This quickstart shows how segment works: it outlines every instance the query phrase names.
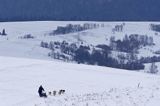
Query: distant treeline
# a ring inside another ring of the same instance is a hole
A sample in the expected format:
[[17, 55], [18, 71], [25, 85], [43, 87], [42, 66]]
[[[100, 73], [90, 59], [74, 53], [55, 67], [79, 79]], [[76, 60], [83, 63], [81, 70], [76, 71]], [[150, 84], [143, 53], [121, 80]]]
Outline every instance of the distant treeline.
[[50, 35], [54, 35], [67, 34], [77, 32], [84, 31], [90, 29], [94, 29], [100, 27], [104, 27], [104, 24], [98, 24], [90, 23], [86, 23], [82, 25], [78, 24], [74, 24], [76, 25], [69, 24], [65, 26], [59, 26], [55, 29], [57, 30], [55, 30], [51, 33], [50, 34]]
[[131, 70], [135, 70], [144, 69], [144, 66], [142, 62], [141, 64], [139, 60], [138, 60], [136, 55], [132, 53], [128, 53], [127, 56], [121, 55], [118, 56], [120, 57], [114, 58], [116, 56], [112, 56], [112, 52], [111, 54], [112, 48], [111, 50], [110, 46], [104, 45], [98, 45], [95, 47], [88, 46], [82, 45], [78, 46], [76, 43], [72, 43], [70, 44], [65, 41], [61, 42], [43, 42], [42, 40], [41, 45], [41, 47], [46, 48], [51, 50], [51, 52], [47, 55], [50, 56], [52, 58], [65, 61], [75, 61], [80, 64], [87, 64], [103, 66], [111, 67], [116, 68], [126, 69]]

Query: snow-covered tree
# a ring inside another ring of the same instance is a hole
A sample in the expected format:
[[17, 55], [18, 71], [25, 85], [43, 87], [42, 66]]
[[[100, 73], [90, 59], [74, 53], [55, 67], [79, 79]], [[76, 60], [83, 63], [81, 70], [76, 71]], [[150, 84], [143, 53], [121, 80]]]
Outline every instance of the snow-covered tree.
[[152, 63], [149, 70], [149, 73], [155, 74], [158, 73], [158, 69], [156, 68], [158, 68], [156, 64], [154, 63]]
[[6, 36], [7, 35], [5, 29], [3, 29], [1, 34], [2, 36]]

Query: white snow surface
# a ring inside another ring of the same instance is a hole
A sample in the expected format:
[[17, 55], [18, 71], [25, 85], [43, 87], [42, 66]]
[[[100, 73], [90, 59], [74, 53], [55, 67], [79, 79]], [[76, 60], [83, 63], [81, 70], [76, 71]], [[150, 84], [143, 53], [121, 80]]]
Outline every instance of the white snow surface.
[[[21, 58], [17, 58], [0, 56], [0, 106], [159, 106], [160, 102], [160, 76], [153, 75], [142, 73], [104, 67], [83, 65], [79, 64], [67, 63], [52, 61], [40, 60]], [[52, 96], [48, 96], [48, 98], [40, 98], [37, 93], [38, 87], [42, 84], [47, 93], [50, 91], [65, 89], [66, 90], [65, 94], [61, 95]]]

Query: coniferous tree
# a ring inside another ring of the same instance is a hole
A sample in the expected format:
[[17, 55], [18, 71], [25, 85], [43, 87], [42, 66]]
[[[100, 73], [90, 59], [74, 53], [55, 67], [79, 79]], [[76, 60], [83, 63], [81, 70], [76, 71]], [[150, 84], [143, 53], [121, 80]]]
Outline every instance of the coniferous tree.
[[149, 70], [149, 73], [155, 74], [158, 73], [158, 69], [156, 68], [158, 68], [156, 64], [154, 63], [152, 63]]
[[3, 29], [2, 32], [2, 36], [6, 36], [7, 35], [5, 29]]

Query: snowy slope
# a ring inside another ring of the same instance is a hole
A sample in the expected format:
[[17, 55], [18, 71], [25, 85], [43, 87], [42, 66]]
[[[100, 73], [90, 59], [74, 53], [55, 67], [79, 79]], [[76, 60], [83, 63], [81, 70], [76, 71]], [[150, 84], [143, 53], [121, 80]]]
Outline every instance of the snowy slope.
[[[0, 106], [159, 106], [160, 102], [160, 77], [155, 75], [143, 74], [145, 73], [132, 72], [125, 70], [114, 69], [105, 67], [94, 66], [80, 65], [60, 62], [29, 59], [8, 57], [0, 56]], [[46, 99], [38, 97], [37, 90], [40, 84], [42, 84], [47, 92], [50, 91], [62, 89], [65, 89], [66, 91], [64, 95], [50, 96]]]
[[[47, 55], [48, 55], [49, 50], [45, 49], [40, 47], [40, 42], [43, 41], [61, 41], [66, 40], [67, 42], [70, 38], [71, 42], [76, 42], [75, 35], [74, 37], [72, 33], [70, 36], [72, 37], [66, 37], [62, 35], [61, 37], [61, 35], [57, 37], [58, 36], [49, 36], [49, 33], [56, 29], [58, 25], [59, 26], [66, 26], [66, 25], [71, 23], [74, 24], [80, 24], [87, 23], [85, 22], [73, 22], [67, 21], [69, 22], [50, 21], [49, 22], [47, 21], [41, 22], [37, 21], [33, 22], [4, 22], [0, 23], [0, 32], [3, 28], [4, 29], [6, 30], [7, 36], [5, 37], [0, 36], [0, 55], [6, 56], [21, 57], [34, 58], [47, 59], [47, 60], [49, 59]], [[30, 34], [34, 36], [36, 38], [34, 39], [20, 39], [20, 37], [22, 37], [27, 34]], [[86, 22], [88, 23], [93, 23], [93, 22]]]
[[[159, 50], [160, 41], [159, 43], [160, 38], [159, 34], [157, 35], [156, 36], [154, 31], [151, 31], [149, 27], [150, 23], [154, 23], [158, 24], [160, 22], [82, 22], [76, 22], [66, 21], [68, 22], [62, 21], [64, 22], [56, 21], [46, 21], [38, 22], [40, 21], [36, 21], [34, 22], [1, 22], [0, 25], [0, 32], [2, 29], [6, 29], [7, 37], [0, 37], [0, 55], [7, 56], [21, 57], [36, 58], [45, 59], [49, 59], [47, 55], [49, 51], [43, 48], [40, 48], [40, 42], [43, 41], [61, 41], [65, 40], [68, 42], [77, 42], [79, 38], [80, 39], [86, 44], [91, 45], [105, 44], [109, 44], [109, 40], [111, 36], [115, 36], [116, 39], [123, 39], [123, 38], [127, 33], [127, 35], [134, 34], [140, 34], [144, 35], [153, 36], [154, 40], [154, 41], [156, 45], [152, 47], [142, 48], [140, 51], [139, 57], [144, 56], [151, 56], [155, 55], [154, 52]], [[96, 29], [88, 30], [82, 32], [67, 34], [68, 35], [49, 36], [49, 33], [56, 29], [57, 26], [65, 26], [68, 24], [83, 24], [86, 23], [91, 23], [104, 24], [104, 27], [100, 27]], [[112, 30], [115, 26], [116, 25], [120, 25], [122, 24], [125, 23], [124, 30], [121, 32], [117, 32], [113, 33]], [[31, 34], [36, 38], [34, 39], [20, 39], [18, 38], [27, 34]]]

